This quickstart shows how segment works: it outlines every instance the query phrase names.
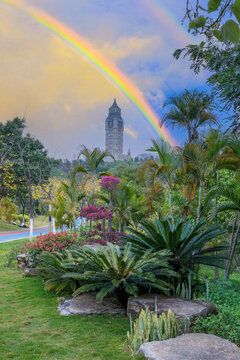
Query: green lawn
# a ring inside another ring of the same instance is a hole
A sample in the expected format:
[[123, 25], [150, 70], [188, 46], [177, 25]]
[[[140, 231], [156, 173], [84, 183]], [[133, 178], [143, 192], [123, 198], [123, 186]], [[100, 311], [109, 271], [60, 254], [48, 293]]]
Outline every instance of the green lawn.
[[[0, 219], [0, 232], [11, 231], [19, 230], [20, 228], [17, 226], [9, 223]], [[34, 228], [43, 226], [48, 225], [48, 221], [47, 217], [43, 217], [43, 219], [41, 222], [41, 217], [39, 216], [34, 219]]]
[[[40, 278], [23, 278], [21, 271], [14, 264], [9, 268], [3, 267], [3, 258], [9, 250], [17, 241], [10, 243], [0, 244], [0, 353], [0, 360], [10, 359], [27, 360], [72, 360], [76, 359], [87, 360], [96, 360], [100, 359], [109, 360], [119, 360], [132, 359], [128, 350], [126, 340], [126, 333], [129, 328], [129, 319], [123, 316], [89, 316], [85, 317], [77, 316], [70, 317], [60, 316], [57, 310], [57, 296], [53, 293], [49, 293], [45, 292]], [[143, 357], [138, 357], [138, 359], [143, 359]]]

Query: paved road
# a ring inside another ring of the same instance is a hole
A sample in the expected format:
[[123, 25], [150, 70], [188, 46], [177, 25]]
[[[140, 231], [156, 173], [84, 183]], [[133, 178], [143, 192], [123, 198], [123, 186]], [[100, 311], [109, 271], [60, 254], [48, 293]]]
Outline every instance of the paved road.
[[[29, 227], [24, 229], [22, 229], [14, 231], [4, 232], [0, 232], [0, 243], [12, 241], [20, 239], [25, 239], [29, 237], [30, 233]], [[44, 227], [35, 228], [33, 231], [33, 236], [37, 236], [41, 234], [47, 234], [48, 232], [48, 226], [44, 226]]]

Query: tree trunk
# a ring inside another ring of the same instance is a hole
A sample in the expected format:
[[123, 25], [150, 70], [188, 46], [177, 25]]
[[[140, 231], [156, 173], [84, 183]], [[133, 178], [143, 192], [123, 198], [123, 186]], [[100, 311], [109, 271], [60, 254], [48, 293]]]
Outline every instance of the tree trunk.
[[[52, 230], [52, 218], [50, 214], [49, 217], [49, 234]], [[49, 204], [49, 212], [53, 211], [52, 210], [52, 206], [53, 205]]]
[[172, 195], [172, 191], [171, 187], [169, 193], [169, 197], [171, 212], [172, 224], [175, 225], [174, 218], [173, 206]]
[[22, 205], [22, 225], [25, 225], [25, 205], [26, 204]]
[[103, 239], [105, 240], [106, 238], [105, 223], [105, 219], [102, 219], [101, 226], [102, 231], [103, 235]]
[[[230, 254], [229, 257], [225, 274], [226, 279], [227, 278], [229, 278], [231, 267], [235, 251], [237, 243], [239, 231], [240, 231], [240, 220], [238, 226], [236, 233], [234, 237], [234, 230], [233, 230], [231, 242]], [[235, 223], [236, 225], [236, 222]], [[235, 226], [234, 227], [235, 229]]]
[[[114, 202], [113, 198], [113, 194], [111, 192], [110, 198], [109, 209], [113, 215]], [[111, 233], [112, 231], [112, 219], [111, 217], [108, 221], [108, 233]]]
[[54, 234], [56, 234], [56, 230], [55, 221], [55, 217], [52, 217], [52, 226], [53, 230], [52, 228]]
[[187, 126], [188, 136], [188, 142], [191, 143], [192, 142], [191, 131], [190, 126]]
[[33, 234], [34, 220], [34, 200], [31, 193], [29, 194], [30, 196], [30, 234], [29, 239], [31, 242], [33, 238]]
[[199, 190], [199, 195], [198, 204], [197, 219], [197, 223], [199, 223], [201, 215], [201, 209], [202, 193], [202, 189], [203, 185], [202, 181], [200, 181]]
[[[218, 197], [219, 181], [219, 170], [217, 170], [217, 191], [215, 199], [215, 210], [216, 210], [218, 202]], [[215, 267], [215, 280], [216, 282], [219, 278], [219, 274], [218, 267]], [[215, 226], [217, 223], [217, 213], [216, 211], [215, 220]], [[217, 252], [214, 253], [217, 255]]]

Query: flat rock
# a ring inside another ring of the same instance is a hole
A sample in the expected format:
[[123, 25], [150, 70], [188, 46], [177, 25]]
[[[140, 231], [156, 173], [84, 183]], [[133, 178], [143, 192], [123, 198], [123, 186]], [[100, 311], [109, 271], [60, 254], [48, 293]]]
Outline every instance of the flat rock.
[[33, 276], [38, 276], [40, 273], [40, 271], [35, 268], [27, 267], [25, 267], [24, 270], [24, 275]]
[[155, 341], [142, 344], [138, 352], [143, 354], [149, 360], [240, 360], [240, 349], [234, 344], [229, 341], [213, 335], [205, 334], [196, 334], [188, 334], [180, 336], [176, 338], [163, 341]]
[[192, 301], [179, 297], [170, 297], [164, 296], [157, 294], [150, 294], [137, 297], [130, 297], [128, 301], [127, 314], [129, 315], [138, 316], [142, 309], [146, 309], [147, 305], [151, 311], [155, 311], [155, 301], [157, 301], [157, 314], [167, 313], [170, 308], [173, 311], [177, 319], [180, 321], [184, 319], [193, 320], [199, 316], [206, 316], [212, 313], [216, 313], [216, 306], [211, 303], [207, 303], [200, 301]]
[[77, 296], [73, 298], [68, 298], [60, 302], [58, 309], [60, 311], [60, 315], [81, 315], [102, 314], [125, 314], [125, 309], [119, 304], [112, 301], [108, 299], [103, 299], [101, 302], [97, 301], [95, 296], [87, 293], [83, 294]]

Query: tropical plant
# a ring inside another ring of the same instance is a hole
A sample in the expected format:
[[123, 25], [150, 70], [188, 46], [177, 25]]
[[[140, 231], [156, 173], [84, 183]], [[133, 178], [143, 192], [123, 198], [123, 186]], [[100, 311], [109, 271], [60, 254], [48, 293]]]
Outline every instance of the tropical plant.
[[96, 173], [98, 168], [101, 163], [106, 157], [110, 157], [115, 161], [114, 157], [109, 153], [106, 151], [102, 151], [98, 148], [94, 148], [93, 150], [88, 149], [86, 146], [83, 146], [78, 156], [78, 160], [80, 160], [83, 155], [86, 166], [79, 165], [75, 167], [74, 172], [75, 174], [79, 173], [83, 173], [86, 174], [86, 178], [90, 178], [92, 183], [92, 194], [93, 196], [95, 192], [95, 188], [94, 186], [96, 178]]
[[154, 140], [152, 140], [153, 145], [148, 151], [156, 152], [159, 157], [155, 160], [151, 160], [146, 163], [146, 171], [154, 173], [155, 178], [155, 182], [158, 178], [161, 186], [165, 188], [169, 191], [169, 200], [171, 212], [172, 223], [174, 224], [174, 216], [172, 196], [174, 181], [175, 183], [177, 173], [179, 166], [179, 158], [169, 144], [163, 141], [160, 143]]
[[171, 109], [165, 114], [163, 121], [169, 123], [173, 126], [177, 126], [183, 128], [187, 130], [188, 136], [188, 142], [190, 143], [195, 140], [197, 140], [199, 136], [198, 131], [202, 126], [207, 125], [216, 124], [217, 122], [215, 115], [213, 113], [213, 102], [212, 97], [208, 95], [204, 92], [199, 92], [196, 90], [186, 90], [181, 94], [172, 96], [164, 103], [164, 107], [171, 105]]
[[80, 201], [86, 197], [86, 194], [80, 191], [80, 188], [76, 182], [76, 178], [71, 173], [71, 179], [69, 183], [65, 182], [61, 182], [61, 185], [58, 190], [56, 197], [56, 201], [46, 201], [42, 203], [47, 203], [51, 204], [54, 208], [52, 212], [48, 212], [56, 218], [58, 224], [60, 225], [67, 224], [71, 229], [76, 227], [76, 215], [80, 205]]
[[232, 232], [230, 241], [230, 245], [229, 254], [225, 275], [228, 278], [230, 274], [231, 268], [232, 263], [239, 238], [240, 226], [240, 188], [239, 182], [238, 178], [231, 186], [223, 186], [218, 189], [218, 194], [222, 197], [228, 201], [217, 205], [216, 207], [211, 210], [211, 215], [215, 217], [217, 213], [226, 212], [234, 212], [234, 219], [232, 227]]
[[50, 290], [54, 289], [56, 293], [58, 293], [64, 290], [69, 290], [72, 292], [76, 290], [79, 285], [78, 280], [74, 279], [72, 276], [83, 272], [84, 268], [83, 267], [84, 262], [80, 260], [79, 253], [77, 259], [74, 258], [74, 251], [64, 251], [63, 253], [55, 252], [54, 253], [44, 251], [39, 254], [38, 259], [39, 264], [37, 268], [45, 282], [44, 286], [45, 290]]
[[138, 292], [138, 288], [155, 288], [165, 293], [169, 293], [169, 285], [167, 281], [168, 277], [177, 275], [171, 269], [168, 263], [169, 251], [165, 250], [152, 254], [148, 251], [140, 258], [135, 256], [131, 251], [130, 243], [122, 249], [119, 246], [108, 243], [107, 246], [98, 246], [97, 251], [91, 247], [86, 246], [77, 251], [81, 259], [84, 259], [85, 265], [85, 272], [78, 274], [72, 274], [72, 278], [78, 280], [80, 284], [84, 282], [86, 284], [81, 286], [74, 292], [74, 296], [89, 291], [97, 291], [97, 299], [101, 300], [106, 296], [110, 294], [115, 294], [120, 303], [126, 308], [129, 295], [137, 296]]
[[130, 320], [130, 332], [127, 333], [128, 338], [132, 352], [135, 353], [140, 347], [144, 343], [154, 341], [160, 341], [165, 340], [179, 336], [179, 328], [177, 320], [173, 312], [169, 308], [168, 314], [162, 313], [162, 315], [157, 316], [157, 308], [153, 314], [147, 306], [146, 310], [142, 309], [139, 316], [133, 324], [131, 317]]
[[[109, 201], [109, 209], [112, 214], [113, 214], [114, 206], [114, 195], [118, 186], [121, 182], [122, 181], [118, 178], [111, 176], [106, 176], [101, 179], [100, 186], [108, 192], [110, 196]], [[112, 232], [112, 217], [110, 217], [108, 223], [108, 231], [109, 233]]]
[[179, 274], [179, 278], [173, 278], [173, 284], [175, 291], [181, 293], [181, 289], [189, 287], [189, 276], [197, 272], [197, 266], [201, 264], [211, 266], [215, 266], [224, 268], [224, 255], [215, 254], [216, 251], [221, 252], [226, 250], [226, 246], [219, 244], [211, 246], [210, 242], [225, 233], [216, 225], [208, 226], [207, 222], [201, 221], [194, 226], [189, 219], [186, 223], [179, 221], [174, 225], [170, 223], [168, 219], [162, 219], [156, 216], [153, 221], [143, 220], [139, 226], [139, 231], [128, 227], [128, 234], [123, 237], [125, 241], [132, 244], [132, 251], [139, 257], [143, 256], [146, 251], [150, 251], [154, 253], [165, 249], [171, 251], [169, 262], [175, 272]]
[[145, 203], [144, 205], [145, 199], [144, 194], [138, 198], [136, 194], [135, 186], [122, 183], [118, 188], [114, 196], [114, 212], [116, 224], [118, 227], [118, 231], [121, 232], [126, 230], [126, 226], [133, 223], [136, 227], [138, 221], [146, 214], [145, 209]]

